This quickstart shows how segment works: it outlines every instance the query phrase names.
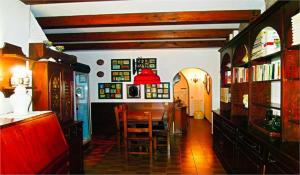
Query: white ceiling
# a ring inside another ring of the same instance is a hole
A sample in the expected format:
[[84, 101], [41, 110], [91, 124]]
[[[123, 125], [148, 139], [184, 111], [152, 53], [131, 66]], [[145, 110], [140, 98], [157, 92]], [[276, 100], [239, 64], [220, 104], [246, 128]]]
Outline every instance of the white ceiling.
[[[120, 1], [107, 1], [95, 2], [73, 3], [42, 4], [38, 5], [31, 5], [31, 10], [35, 17], [64, 16], [84, 15], [101, 14], [112, 14], [135, 13], [160, 12], [192, 11], [228, 10], [243, 10], [260, 9], [262, 13], [265, 9], [265, 4], [264, 0], [122, 0]], [[43, 30], [46, 34], [55, 33], [71, 33], [94, 32], [103, 32], [134, 31], [157, 30], [177, 30], [200, 29], [209, 29], [232, 28], [238, 28], [240, 24], [234, 23], [230, 24], [207, 24], [185, 25], [172, 25], [150, 26], [140, 26], [118, 27], [104, 27], [82, 28], [54, 29]]]

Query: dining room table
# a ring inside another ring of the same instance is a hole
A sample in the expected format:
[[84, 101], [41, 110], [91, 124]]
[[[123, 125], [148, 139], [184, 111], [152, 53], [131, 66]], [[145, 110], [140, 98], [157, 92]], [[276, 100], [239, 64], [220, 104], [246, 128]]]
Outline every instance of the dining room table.
[[[164, 114], [164, 110], [141, 110], [143, 109], [139, 110], [127, 111], [127, 121], [131, 123], [136, 122], [147, 122], [148, 120], [147, 114], [146, 116], [145, 114], [146, 112], [150, 112], [152, 116], [152, 121], [153, 123], [157, 123], [163, 121]], [[123, 121], [123, 118], [121, 118], [121, 121]]]

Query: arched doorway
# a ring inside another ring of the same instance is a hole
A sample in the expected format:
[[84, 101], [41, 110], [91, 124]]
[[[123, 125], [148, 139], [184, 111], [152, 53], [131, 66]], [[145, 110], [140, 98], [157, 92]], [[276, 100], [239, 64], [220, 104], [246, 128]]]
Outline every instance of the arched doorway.
[[173, 80], [173, 87], [174, 101], [180, 99], [183, 105], [187, 106], [187, 114], [195, 118], [202, 118], [204, 115], [210, 122], [211, 120], [212, 98], [211, 88], [212, 86], [211, 76], [205, 71], [199, 68], [184, 68], [178, 72], [175, 76]]

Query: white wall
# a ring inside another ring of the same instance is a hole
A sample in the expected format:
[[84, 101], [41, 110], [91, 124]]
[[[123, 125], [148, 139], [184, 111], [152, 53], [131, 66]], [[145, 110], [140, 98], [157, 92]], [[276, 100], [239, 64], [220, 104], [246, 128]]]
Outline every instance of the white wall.
[[37, 23], [35, 18], [32, 15], [30, 11], [30, 6], [26, 5], [19, 0], [0, 0], [0, 47], [3, 47], [3, 42], [7, 42], [21, 47], [24, 54], [28, 55], [28, 49], [29, 45], [28, 44], [32, 37], [34, 42], [41, 42], [47, 38]]
[[[212, 76], [213, 84], [212, 82], [213, 102], [213, 109], [219, 108], [219, 89], [220, 85], [219, 68], [219, 55], [218, 48], [200, 48], [196, 49], [162, 49], [118, 50], [87, 51], [81, 51], [67, 52], [77, 56], [79, 62], [87, 64], [91, 67], [90, 77], [90, 92], [91, 102], [146, 102], [157, 102], [155, 101], [163, 102], [167, 102], [172, 101], [173, 95], [173, 90], [171, 90], [171, 99], [165, 100], [144, 100], [144, 89], [142, 86], [142, 99], [134, 100], [136, 99], [126, 99], [126, 94], [124, 97], [125, 91], [126, 83], [123, 83], [123, 99], [118, 100], [114, 99], [98, 99], [98, 83], [103, 82], [111, 82], [111, 63], [110, 59], [131, 58], [143, 57], [145, 58], [149, 57], [153, 58], [157, 58], [158, 74], [160, 77], [162, 82], [171, 82], [176, 74], [177, 73], [184, 68], [191, 67], [197, 67], [202, 69], [208, 72]], [[101, 58], [105, 61], [104, 65], [100, 66], [96, 64], [96, 61]], [[101, 78], [97, 77], [96, 74], [99, 71], [103, 71], [105, 75]]]

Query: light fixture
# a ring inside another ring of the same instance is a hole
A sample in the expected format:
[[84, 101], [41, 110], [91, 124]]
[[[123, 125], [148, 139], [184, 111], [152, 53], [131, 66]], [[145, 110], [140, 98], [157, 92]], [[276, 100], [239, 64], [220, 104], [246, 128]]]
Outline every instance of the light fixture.
[[134, 77], [134, 84], [160, 84], [160, 82], [161, 84], [160, 77], [153, 72], [152, 69], [148, 68], [144, 68], [140, 71], [142, 72]]
[[26, 61], [26, 67], [22, 66], [17, 66], [13, 67], [11, 71], [12, 71], [12, 76], [10, 80], [11, 86], [14, 87], [19, 86], [17, 85], [22, 85], [26, 87], [30, 86], [31, 84], [31, 71], [29, 69], [29, 61]]
[[197, 83], [199, 80], [196, 75], [196, 73], [193, 78], [191, 80], [195, 83]]

